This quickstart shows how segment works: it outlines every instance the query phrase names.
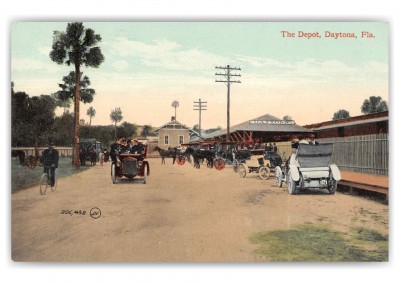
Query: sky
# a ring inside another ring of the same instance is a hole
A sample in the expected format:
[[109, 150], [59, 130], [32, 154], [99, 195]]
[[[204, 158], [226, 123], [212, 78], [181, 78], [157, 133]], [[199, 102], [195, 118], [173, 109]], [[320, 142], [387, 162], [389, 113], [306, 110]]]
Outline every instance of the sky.
[[[279, 118], [289, 115], [300, 125], [330, 120], [335, 112], [342, 108], [348, 110], [351, 116], [359, 115], [362, 102], [371, 96], [380, 96], [388, 102], [388, 24], [383, 22], [184, 22], [84, 22], [85, 28], [91, 28], [103, 38], [99, 45], [106, 60], [97, 68], [82, 68], [83, 73], [89, 77], [96, 94], [91, 104], [81, 104], [81, 117], [88, 121], [87, 110], [91, 105], [96, 109], [96, 115], [92, 121], [93, 125], [112, 125], [109, 115], [116, 106], [121, 108], [124, 121], [140, 124], [149, 124], [156, 127], [168, 122], [175, 113], [171, 103], [178, 100], [177, 120], [191, 127], [198, 122], [198, 111], [193, 110], [193, 102], [200, 99], [207, 102], [207, 110], [202, 112], [202, 128], [226, 127], [227, 97], [227, 85], [214, 81], [224, 79], [214, 73], [221, 72], [214, 67], [228, 65], [242, 69], [234, 73], [241, 75], [240, 82], [231, 84], [230, 98], [231, 102], [231, 126], [268, 113]], [[16, 21], [11, 24], [11, 76], [15, 91], [23, 91], [32, 96], [55, 93], [64, 76], [73, 70], [73, 66], [59, 65], [51, 61], [49, 54], [51, 50], [53, 31], [66, 31], [67, 22], [32, 22]], [[339, 38], [325, 37], [325, 32], [336, 33], [353, 33], [358, 38]], [[309, 38], [299, 35], [319, 32], [320, 37]], [[362, 31], [370, 32], [374, 37], [362, 37]], [[295, 37], [288, 37], [285, 32], [294, 33]]]

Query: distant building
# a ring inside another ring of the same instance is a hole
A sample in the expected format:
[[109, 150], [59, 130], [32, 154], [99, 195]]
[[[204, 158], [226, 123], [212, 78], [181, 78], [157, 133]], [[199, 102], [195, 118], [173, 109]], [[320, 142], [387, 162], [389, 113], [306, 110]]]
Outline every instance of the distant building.
[[[300, 138], [307, 137], [312, 131], [296, 124], [294, 120], [283, 120], [269, 114], [266, 114], [250, 120], [247, 120], [241, 123], [230, 127], [230, 141], [238, 143], [245, 143], [254, 144], [256, 142], [262, 143], [267, 142], [272, 142], [287, 141], [291, 140], [293, 136]], [[223, 129], [207, 134], [202, 135], [202, 139], [209, 139], [225, 141], [227, 134], [227, 129]], [[191, 140], [195, 141], [199, 140], [199, 137], [195, 137]]]
[[165, 124], [158, 128], [154, 131], [158, 136], [158, 146], [164, 149], [168, 149], [168, 147], [179, 147], [181, 144], [188, 143], [190, 135], [195, 132], [189, 127], [177, 121], [172, 117], [171, 121]]
[[376, 134], [388, 133], [389, 127], [389, 118], [388, 111], [384, 111], [386, 112], [382, 112], [364, 115], [335, 120], [306, 125], [304, 127], [314, 131], [318, 138], [325, 138], [344, 137], [365, 135]]

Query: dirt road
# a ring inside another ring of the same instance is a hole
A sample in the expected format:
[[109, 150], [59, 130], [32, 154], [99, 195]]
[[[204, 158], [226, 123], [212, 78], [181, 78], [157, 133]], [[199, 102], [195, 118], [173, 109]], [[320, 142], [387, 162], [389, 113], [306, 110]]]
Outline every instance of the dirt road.
[[[182, 166], [169, 164], [161, 165], [160, 159], [150, 159], [151, 173], [147, 185], [138, 180], [134, 183], [122, 182], [113, 186], [111, 181], [109, 163], [103, 169], [99, 166], [58, 181], [58, 189], [41, 197], [37, 186], [12, 194], [12, 258], [16, 261], [68, 261], [152, 262], [246, 262], [261, 261], [254, 252], [256, 246], [250, 243], [249, 238], [253, 233], [289, 228], [301, 224], [324, 224], [340, 232], [347, 233], [351, 227], [364, 226], [388, 235], [388, 206], [374, 201], [339, 193], [332, 195], [315, 191], [310, 193], [292, 196], [287, 193], [285, 184], [282, 188], [277, 188], [273, 177], [264, 182], [253, 173], [242, 179], [229, 168], [220, 171], [203, 167], [198, 170], [186, 164]], [[102, 215], [97, 219], [90, 217], [91, 208], [98, 208]], [[64, 210], [72, 210], [72, 214], [64, 214]]]

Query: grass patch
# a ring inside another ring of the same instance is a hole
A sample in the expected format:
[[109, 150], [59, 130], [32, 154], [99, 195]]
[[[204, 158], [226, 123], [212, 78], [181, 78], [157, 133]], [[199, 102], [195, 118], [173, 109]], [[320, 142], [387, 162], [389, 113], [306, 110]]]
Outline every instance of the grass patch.
[[355, 238], [362, 241], [373, 242], [387, 241], [389, 237], [381, 235], [380, 233], [374, 230], [367, 229], [362, 227], [352, 228], [352, 234], [353, 232]]
[[[378, 261], [388, 261], [387, 241], [373, 250], [367, 249], [363, 246], [355, 245], [351, 240], [347, 240], [342, 233], [333, 231], [326, 227], [310, 225], [306, 225], [287, 230], [256, 233], [250, 237], [250, 242], [259, 246], [255, 253], [269, 261], [280, 262], [355, 262]], [[365, 247], [370, 243], [375, 241], [366, 241]]]
[[[40, 177], [44, 171], [43, 166], [38, 166], [33, 169], [27, 168], [29, 167], [19, 165], [18, 161], [12, 158], [11, 165], [11, 188], [13, 192], [33, 186], [38, 185]], [[65, 177], [81, 172], [90, 168], [90, 166], [82, 167], [76, 169], [71, 163], [71, 158], [65, 157], [60, 157], [59, 162], [59, 166], [56, 172], [56, 177], [61, 178]]]

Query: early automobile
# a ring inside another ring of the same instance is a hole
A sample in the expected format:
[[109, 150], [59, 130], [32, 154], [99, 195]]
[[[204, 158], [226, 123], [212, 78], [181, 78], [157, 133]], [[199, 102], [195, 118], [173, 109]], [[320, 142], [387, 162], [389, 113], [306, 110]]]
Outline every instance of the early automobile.
[[240, 177], [245, 178], [247, 173], [251, 173], [254, 172], [258, 174], [260, 178], [264, 180], [268, 179], [270, 175], [271, 170], [270, 172], [271, 161], [267, 159], [267, 157], [264, 149], [261, 149], [257, 150], [250, 150], [251, 154], [250, 159], [244, 160], [240, 163], [238, 165], [238, 170]]
[[337, 183], [342, 178], [338, 167], [334, 164], [330, 164], [333, 151], [333, 144], [331, 143], [317, 145], [299, 144], [299, 146], [296, 154], [292, 154], [291, 158], [286, 163], [283, 167], [279, 166], [275, 166], [275, 176], [278, 187], [282, 187], [282, 182], [285, 181], [288, 187], [288, 192], [293, 195], [299, 193], [303, 190], [314, 188], [323, 189], [327, 189], [330, 194], [335, 194], [337, 187]]
[[143, 177], [143, 183], [146, 184], [147, 182], [147, 178], [150, 173], [150, 167], [148, 161], [146, 160], [147, 148], [147, 144], [139, 143], [137, 149], [130, 148], [116, 143], [112, 145], [111, 149], [110, 154], [112, 160], [111, 169], [111, 176], [113, 184], [117, 183], [119, 180], [124, 179], [133, 180], [135, 176]]

